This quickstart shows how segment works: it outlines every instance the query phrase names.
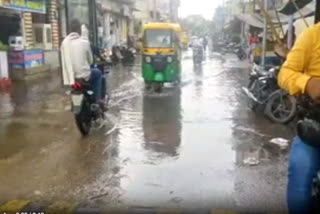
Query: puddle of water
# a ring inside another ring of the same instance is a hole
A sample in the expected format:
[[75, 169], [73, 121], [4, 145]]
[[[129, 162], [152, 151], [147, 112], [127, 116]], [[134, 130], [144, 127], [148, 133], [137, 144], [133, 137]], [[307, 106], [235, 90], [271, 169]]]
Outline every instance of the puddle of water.
[[[191, 58], [186, 57], [183, 63], [182, 85], [173, 87], [166, 87], [161, 94], [145, 91], [139, 66], [127, 68], [117, 67], [109, 76], [109, 87], [112, 92], [110, 117], [113, 124], [108, 130], [94, 132], [88, 139], [82, 139], [74, 126], [71, 112], [57, 111], [63, 108], [64, 99], [56, 94], [45, 102], [41, 102], [37, 99], [29, 101], [25, 100], [36, 95], [42, 87], [36, 87], [36, 93], [20, 90], [21, 96], [10, 101], [15, 106], [19, 103], [27, 108], [18, 111], [42, 112], [37, 116], [50, 115], [57, 118], [44, 118], [48, 124], [44, 126], [39, 122], [27, 126], [15, 127], [13, 121], [8, 120], [5, 126], [12, 125], [9, 129], [11, 133], [9, 139], [21, 144], [6, 145], [8, 152], [1, 155], [14, 156], [21, 151], [16, 148], [23, 148], [31, 157], [26, 162], [24, 167], [13, 166], [9, 172], [11, 176], [34, 169], [35, 182], [27, 182], [24, 188], [19, 185], [18, 179], [12, 181], [0, 176], [0, 183], [5, 183], [8, 188], [21, 187], [24, 194], [38, 190], [49, 197], [81, 198], [86, 199], [88, 203], [106, 204], [110, 203], [110, 198], [116, 198], [118, 203], [125, 206], [204, 208], [214, 208], [247, 207], [252, 206], [252, 200], [257, 200], [253, 206], [260, 207], [274, 193], [272, 200], [284, 201], [279, 199], [282, 189], [275, 191], [275, 186], [283, 183], [279, 171], [286, 168], [281, 165], [260, 164], [256, 172], [242, 164], [244, 159], [251, 156], [261, 160], [278, 159], [281, 154], [272, 155], [272, 150], [264, 146], [265, 136], [273, 136], [278, 128], [250, 113], [245, 107], [244, 101], [238, 93], [242, 85], [243, 75], [239, 70], [229, 70], [221, 59], [208, 57], [202, 68], [202, 72], [194, 70]], [[8, 129], [0, 129], [0, 140], [8, 137]], [[60, 127], [47, 122], [51, 120], [59, 122]], [[33, 142], [23, 145], [21, 139], [26, 139]], [[273, 201], [270, 206], [282, 206]], [[263, 197], [255, 195], [263, 190]], [[2, 186], [2, 191], [10, 191]], [[19, 133], [16, 139], [13, 133]], [[66, 196], [61, 196], [61, 191]], [[246, 191], [247, 186], [250, 191]]]

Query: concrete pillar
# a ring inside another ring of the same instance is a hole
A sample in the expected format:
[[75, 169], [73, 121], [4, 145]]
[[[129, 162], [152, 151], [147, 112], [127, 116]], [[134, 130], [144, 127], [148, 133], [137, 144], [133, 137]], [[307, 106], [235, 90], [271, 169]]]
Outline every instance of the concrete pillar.
[[315, 23], [318, 23], [320, 20], [320, 1], [318, 0], [316, 1], [315, 16]]
[[22, 25], [22, 29], [24, 38], [25, 46], [26, 49], [30, 49], [34, 47], [33, 31], [32, 20], [32, 16], [31, 12], [23, 12], [22, 20], [23, 18]]
[[52, 32], [52, 39], [53, 49], [59, 49], [59, 43], [60, 45], [59, 36], [59, 32], [58, 15], [57, 0], [48, 0], [47, 3], [47, 11], [46, 15], [47, 23], [49, 23], [51, 24]]

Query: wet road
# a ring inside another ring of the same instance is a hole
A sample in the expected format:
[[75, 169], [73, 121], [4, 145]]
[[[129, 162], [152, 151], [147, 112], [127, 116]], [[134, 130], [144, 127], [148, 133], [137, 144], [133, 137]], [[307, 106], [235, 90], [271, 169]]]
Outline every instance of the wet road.
[[[215, 54], [208, 56], [201, 69], [194, 69], [189, 52], [184, 54], [181, 86], [167, 86], [162, 93], [158, 94], [145, 90], [139, 65], [124, 68], [119, 66], [109, 75], [109, 87], [112, 92], [111, 108], [105, 128], [94, 130], [88, 138], [82, 139], [75, 126], [69, 108], [69, 100], [60, 85], [60, 80], [54, 74], [52, 78], [27, 84], [23, 83], [16, 84], [10, 94], [0, 93], [0, 203], [17, 198], [27, 198], [44, 204], [59, 200], [78, 202], [87, 207], [148, 209], [155, 208], [182, 208], [188, 210], [200, 210], [224, 209], [253, 213], [269, 211], [273, 212], [286, 211], [285, 194], [287, 159], [287, 151], [281, 151], [267, 142], [274, 137], [282, 137], [289, 139], [294, 135], [289, 127], [273, 124], [261, 115], [250, 112], [246, 105], [246, 101], [241, 89], [247, 82], [247, 64], [239, 61], [232, 55], [222, 56]], [[242, 162], [250, 156], [259, 161], [259, 165], [249, 166]]]

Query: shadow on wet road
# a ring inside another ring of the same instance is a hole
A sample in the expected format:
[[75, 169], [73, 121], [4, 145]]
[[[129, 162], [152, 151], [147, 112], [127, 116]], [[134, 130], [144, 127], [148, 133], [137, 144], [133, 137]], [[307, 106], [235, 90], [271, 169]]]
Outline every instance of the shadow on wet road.
[[[60, 200], [78, 201], [88, 206], [138, 207], [228, 209], [248, 212], [277, 211], [285, 211], [285, 194], [287, 151], [282, 151], [270, 145], [269, 140], [275, 137], [292, 138], [293, 132], [287, 127], [273, 124], [260, 115], [250, 112], [246, 105], [246, 99], [240, 88], [247, 83], [248, 65], [244, 62], [239, 62], [233, 55], [223, 56], [216, 54], [209, 54], [201, 67], [193, 67], [190, 53], [186, 52], [183, 61], [182, 81], [180, 86], [168, 85], [160, 95], [145, 89], [138, 64], [131, 67], [118, 67], [110, 74], [108, 87], [112, 95], [107, 126], [100, 130], [96, 130], [86, 139], [82, 139], [75, 126], [72, 115], [69, 111], [69, 99], [60, 86], [60, 79], [55, 77], [44, 82], [29, 85], [17, 84], [10, 94], [0, 94], [0, 118], [0, 184], [0, 202], [19, 197], [26, 197], [41, 201]], [[249, 156], [258, 161], [258, 165], [250, 166], [243, 163]]]

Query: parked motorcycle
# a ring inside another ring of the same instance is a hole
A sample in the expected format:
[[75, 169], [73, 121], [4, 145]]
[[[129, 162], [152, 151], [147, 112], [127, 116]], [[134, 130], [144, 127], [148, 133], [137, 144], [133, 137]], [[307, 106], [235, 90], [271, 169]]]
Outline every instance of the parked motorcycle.
[[125, 65], [132, 64], [133, 64], [136, 58], [136, 50], [133, 48], [128, 48], [128, 47], [124, 45], [119, 45], [121, 46], [114, 46], [112, 49], [112, 61], [114, 65], [121, 63]]
[[121, 51], [120, 46], [113, 46], [112, 49], [112, 57], [111, 55], [112, 64], [115, 65], [120, 64], [118, 63], [122, 62], [123, 57]]
[[103, 61], [104, 61], [107, 66], [112, 66], [112, 50], [105, 49], [101, 49], [100, 52], [100, 56], [102, 60]]
[[249, 84], [247, 88], [243, 87], [243, 90], [249, 99], [248, 102], [251, 109], [255, 111], [262, 109], [267, 117], [272, 121], [276, 123], [284, 124], [289, 122], [293, 119], [296, 114], [296, 101], [295, 97], [291, 96], [285, 91], [279, 88], [277, 84], [277, 75], [280, 67], [275, 67], [268, 70], [260, 66], [254, 65], [251, 73], [250, 74], [250, 79]]
[[125, 46], [120, 46], [120, 50], [123, 57], [122, 62], [124, 65], [128, 65], [129, 63], [129, 65], [134, 63], [136, 56], [136, 50], [133, 48], [128, 48]]
[[242, 47], [241, 44], [236, 44], [238, 45], [235, 45], [234, 49], [234, 53], [236, 54], [240, 61], [241, 60], [245, 60], [247, 58], [247, 54], [246, 53]]

